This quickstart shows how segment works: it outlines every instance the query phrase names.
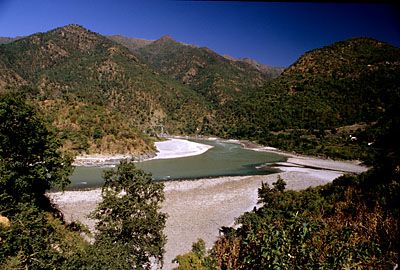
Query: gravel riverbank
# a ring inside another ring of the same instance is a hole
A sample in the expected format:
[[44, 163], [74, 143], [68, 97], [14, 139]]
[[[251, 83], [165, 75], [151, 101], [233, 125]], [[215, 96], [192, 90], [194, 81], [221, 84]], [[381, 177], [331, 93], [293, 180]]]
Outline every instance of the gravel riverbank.
[[[224, 177], [209, 179], [203, 179], [187, 181], [175, 181], [165, 182], [165, 192], [166, 200], [163, 205], [163, 211], [169, 215], [165, 230], [168, 240], [166, 247], [165, 262], [164, 269], [170, 269], [174, 266], [170, 261], [177, 255], [189, 251], [193, 242], [200, 238], [205, 240], [207, 247], [211, 247], [213, 243], [217, 238], [220, 227], [233, 225], [235, 219], [243, 213], [252, 210], [257, 204], [257, 191], [262, 182], [272, 183], [276, 181], [279, 174], [287, 183], [287, 188], [296, 190], [328, 183], [342, 174], [350, 172], [357, 173], [367, 170], [367, 168], [351, 162], [327, 160], [320, 160], [312, 158], [301, 157], [300, 161], [290, 159], [284, 164], [275, 165], [284, 172], [269, 175], [255, 176]], [[96, 221], [88, 219], [87, 215], [94, 210], [100, 199], [100, 189], [82, 191], [69, 191], [62, 193], [50, 193], [49, 195], [60, 208], [68, 221], [77, 220], [93, 228]]]
[[[171, 269], [175, 266], [171, 261], [178, 255], [189, 251], [193, 242], [200, 238], [206, 241], [207, 248], [211, 247], [218, 236], [219, 228], [223, 226], [232, 226], [236, 218], [247, 211], [251, 211], [257, 204], [257, 192], [263, 181], [272, 184], [280, 175], [287, 183], [286, 188], [296, 190], [325, 184], [346, 173], [360, 173], [368, 169], [357, 162], [347, 161], [337, 161], [297, 155], [280, 151], [272, 148], [244, 145], [256, 151], [269, 151], [279, 153], [288, 157], [287, 161], [266, 165], [278, 168], [281, 172], [276, 174], [252, 176], [222, 177], [217, 178], [180, 181], [165, 181], [165, 201], [161, 210], [169, 215], [165, 230], [167, 239], [164, 269]], [[101, 197], [101, 189], [72, 191], [49, 193], [49, 195], [64, 214], [67, 221], [78, 221], [89, 226], [92, 231], [96, 222], [88, 218], [88, 214], [94, 210]], [[159, 152], [155, 158], [174, 158], [201, 154], [207, 151], [211, 146], [188, 141], [181, 138], [175, 138], [162, 142], [156, 143]], [[119, 158], [123, 159], [127, 156], [95, 156], [78, 159], [82, 164], [101, 164], [111, 159], [114, 163]], [[238, 141], [231, 141], [235, 143], [241, 143]]]

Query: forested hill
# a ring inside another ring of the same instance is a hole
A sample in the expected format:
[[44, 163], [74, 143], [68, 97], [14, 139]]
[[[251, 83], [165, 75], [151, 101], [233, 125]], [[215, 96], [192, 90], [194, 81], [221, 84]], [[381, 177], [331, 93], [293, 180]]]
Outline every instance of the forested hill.
[[[246, 97], [238, 99], [227, 105], [232, 109], [225, 112], [233, 112], [233, 115], [226, 115], [238, 123], [230, 126], [230, 133], [237, 137], [249, 137], [271, 145], [287, 149], [315, 154], [325, 154], [346, 157], [358, 157], [344, 154], [344, 151], [355, 153], [359, 150], [362, 152], [366, 149], [354, 149], [353, 146], [364, 146], [374, 141], [374, 131], [370, 130], [375, 122], [386, 115], [390, 107], [400, 104], [400, 49], [379, 41], [368, 38], [356, 38], [335, 43], [329, 46], [306, 53], [292, 65], [284, 71], [282, 75], [264, 87], [250, 93]], [[347, 142], [350, 135], [357, 137], [356, 132], [360, 139], [356, 142]], [[345, 143], [352, 146], [345, 149]]]
[[264, 85], [267, 79], [278, 76], [282, 70], [281, 68], [266, 67], [248, 59], [244, 60], [237, 60], [222, 56], [207, 48], [203, 47], [199, 47], [175, 41], [171, 36], [166, 35], [152, 42], [135, 39], [131, 39], [112, 36], [111, 39], [126, 46], [137, 55], [142, 60], [147, 63], [158, 72], [168, 76], [191, 88], [204, 97], [208, 101], [214, 104], [219, 105], [223, 104], [241, 94], [250, 91], [256, 87]]
[[[363, 154], [381, 128], [374, 125], [381, 117], [386, 117], [390, 107], [399, 103], [400, 49], [370, 38], [356, 38], [338, 42], [306, 53], [276, 78], [279, 69], [268, 69], [248, 59], [237, 60], [219, 55], [211, 50], [181, 43], [168, 36], [153, 41], [115, 36], [105, 37], [77, 25], [69, 25], [43, 33], [38, 33], [0, 46], [0, 92], [20, 92], [38, 107], [46, 118], [59, 132], [59, 136], [65, 140], [64, 147], [77, 153], [112, 153], [131, 152], [140, 153], [152, 151], [152, 142], [145, 133], [155, 134], [158, 125], [164, 125], [171, 134], [198, 134], [251, 139], [288, 150], [346, 158], [364, 158]], [[347, 140], [351, 136], [359, 137], [356, 142]]]
[[[16, 90], [27, 95], [60, 130], [60, 136], [67, 139], [66, 145], [78, 152], [84, 151], [93, 152], [124, 152], [137, 151], [145, 152], [151, 149], [151, 143], [142, 132], [148, 131], [160, 124], [164, 124], [170, 132], [193, 132], [201, 118], [208, 113], [208, 106], [199, 95], [190, 89], [174, 81], [159, 75], [139, 59], [126, 48], [102, 36], [76, 25], [69, 25], [44, 33], [40, 33], [0, 46], [0, 65], [3, 71], [0, 77], [1, 92], [7, 92]], [[118, 144], [125, 145], [120, 148]]]
[[278, 106], [286, 113], [281, 115], [269, 129], [276, 131], [288, 128], [330, 128], [348, 124], [352, 124], [358, 121], [375, 121], [387, 106], [398, 100], [399, 91], [400, 49], [372, 39], [364, 38], [358, 38], [340, 42], [327, 47], [314, 50], [305, 54], [283, 72], [282, 76], [266, 87], [250, 96], [251, 101], [259, 100], [260, 106], [264, 107], [267, 102], [273, 107]]
[[[376, 40], [368, 38], [354, 38], [319, 49], [307, 53], [286, 70], [283, 75], [283, 81], [288, 88], [286, 94], [310, 97], [314, 104], [328, 109], [324, 117], [330, 119], [330, 126], [338, 126], [346, 124], [351, 124], [358, 121], [375, 121], [394, 103], [399, 101], [400, 63], [400, 49]], [[318, 109], [316, 105], [313, 109], [317, 113]], [[321, 121], [323, 125], [327, 121]], [[314, 123], [315, 128], [319, 127]]]

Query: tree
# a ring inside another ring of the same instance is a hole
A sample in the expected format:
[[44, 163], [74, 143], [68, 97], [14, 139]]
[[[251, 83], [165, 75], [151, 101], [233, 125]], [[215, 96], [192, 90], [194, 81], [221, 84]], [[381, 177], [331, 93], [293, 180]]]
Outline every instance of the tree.
[[272, 184], [274, 186], [274, 190], [276, 190], [276, 191], [281, 193], [285, 190], [286, 184], [286, 183], [279, 174], [277, 180], [277, 181]]
[[209, 269], [214, 268], [207, 253], [207, 252], [204, 240], [198, 238], [198, 241], [192, 244], [192, 250], [184, 255], [179, 255], [172, 261], [179, 264], [174, 270], [184, 270], [188, 269], [205, 270]]
[[67, 228], [58, 210], [54, 208], [45, 194], [46, 190], [56, 186], [65, 187], [69, 182], [68, 175], [71, 170], [71, 159], [63, 156], [59, 150], [60, 144], [53, 133], [46, 126], [41, 118], [37, 115], [32, 107], [28, 105], [21, 99], [9, 96], [0, 96], [0, 216], [4, 222], [0, 227], [0, 269], [60, 269], [61, 265], [66, 262], [71, 254], [78, 253], [86, 244], [79, 234]]
[[286, 183], [280, 175], [278, 175], [277, 180], [276, 182], [272, 183], [273, 187], [272, 189], [267, 183], [262, 182], [262, 186], [258, 189], [258, 195], [259, 199], [258, 202], [263, 204], [267, 206], [272, 202], [274, 201], [277, 196], [279, 196], [280, 193], [284, 192], [286, 185]]
[[48, 129], [41, 118], [37, 115], [32, 107], [25, 103], [22, 99], [9, 96], [5, 96], [0, 98], [0, 199], [1, 203], [0, 210], [5, 211], [9, 210], [19, 202], [26, 203], [32, 203], [40, 207], [50, 206], [45, 191], [57, 186], [63, 188], [69, 184], [70, 182], [68, 177], [71, 171], [71, 158], [63, 156], [59, 149], [61, 144], [56, 138], [54, 133]]
[[[105, 183], [102, 190], [102, 196], [103, 200], [98, 206], [92, 216], [99, 220], [95, 227], [99, 232], [96, 236], [95, 249], [96, 245], [100, 250], [114, 245], [115, 248], [109, 249], [108, 258], [117, 257], [125, 263], [118, 269], [126, 269], [128, 264], [130, 268], [141, 269], [150, 269], [153, 262], [161, 266], [163, 262], [164, 246], [166, 238], [163, 232], [166, 220], [166, 214], [160, 212], [161, 204], [164, 201], [163, 184], [158, 182], [153, 181], [151, 175], [135, 167], [134, 163], [122, 161], [117, 168], [104, 172]], [[108, 269], [107, 265], [102, 266]]]

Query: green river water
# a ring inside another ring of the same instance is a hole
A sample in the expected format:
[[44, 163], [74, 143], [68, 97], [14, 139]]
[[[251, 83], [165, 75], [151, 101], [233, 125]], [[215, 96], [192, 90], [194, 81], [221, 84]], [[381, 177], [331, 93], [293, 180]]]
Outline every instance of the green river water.
[[[261, 152], [245, 149], [240, 145], [232, 143], [213, 141], [195, 141], [197, 142], [214, 146], [213, 148], [200, 155], [188, 157], [169, 159], [158, 159], [145, 161], [136, 163], [138, 167], [148, 172], [152, 173], [154, 180], [161, 180], [194, 179], [224, 176], [257, 175], [274, 173], [277, 171], [264, 169], [257, 169], [257, 167], [263, 164], [277, 162], [287, 160], [284, 156], [275, 153]], [[110, 168], [92, 167], [76, 167], [71, 177], [71, 184], [70, 189], [81, 189], [99, 187], [103, 184], [102, 175], [103, 170]]]

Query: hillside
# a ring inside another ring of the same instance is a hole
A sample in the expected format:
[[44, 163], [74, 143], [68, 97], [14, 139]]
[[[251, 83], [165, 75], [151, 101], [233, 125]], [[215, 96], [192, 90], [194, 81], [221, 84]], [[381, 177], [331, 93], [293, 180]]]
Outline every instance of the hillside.
[[[362, 153], [368, 150], [365, 146], [374, 141], [373, 131], [368, 131], [376, 121], [385, 116], [389, 107], [400, 104], [400, 49], [376, 40], [365, 38], [357, 38], [339, 42], [329, 46], [306, 53], [297, 61], [285, 70], [281, 76], [262, 88], [227, 105], [232, 109], [224, 111], [227, 118], [238, 121], [228, 127], [228, 133], [236, 137], [249, 137], [265, 143], [286, 149], [315, 154], [323, 154], [351, 158], [360, 158], [356, 152]], [[362, 137], [362, 140], [350, 142], [349, 135]], [[357, 124], [359, 128], [354, 129], [344, 127]], [[351, 157], [350, 152], [355, 154]]]
[[[40, 33], [0, 46], [0, 63], [6, 70], [8, 74], [2, 74], [1, 83], [3, 91], [10, 88], [17, 88], [40, 105], [42, 101], [49, 101], [48, 104], [62, 104], [60, 110], [69, 112], [76, 111], [76, 104], [80, 104], [80, 108], [87, 107], [85, 116], [81, 115], [77, 118], [70, 114], [66, 116], [76, 132], [72, 136], [67, 135], [67, 145], [75, 141], [72, 137], [79, 137], [79, 131], [87, 129], [89, 124], [84, 121], [82, 117], [90, 119], [97, 118], [106, 110], [105, 114], [130, 124], [123, 130], [115, 130], [117, 134], [110, 139], [105, 138], [113, 134], [106, 133], [98, 138], [93, 135], [95, 129], [108, 130], [103, 126], [108, 125], [106, 118], [100, 118], [88, 134], [85, 145], [89, 145], [94, 143], [99, 145], [87, 149], [104, 149], [103, 140], [111, 140], [115, 144], [120, 142], [118, 133], [124, 134], [137, 142], [140, 152], [146, 151], [152, 148], [151, 143], [142, 145], [143, 141], [148, 141], [142, 131], [154, 132], [154, 128], [160, 124], [164, 124], [169, 132], [192, 132], [202, 120], [204, 115], [208, 114], [207, 105], [198, 95], [189, 89], [157, 74], [134, 55], [126, 48], [104, 37], [76, 25], [69, 25], [44, 33]], [[55, 119], [54, 114], [59, 113], [45, 106], [39, 106], [48, 119]], [[55, 126], [64, 127], [55, 121]], [[109, 149], [111, 153], [118, 149]], [[62, 134], [70, 134], [64, 130]], [[116, 126], [122, 126], [118, 122]], [[135, 129], [128, 127], [133, 125]]]
[[131, 49], [143, 62], [147, 63], [154, 69], [161, 74], [168, 76], [191, 88], [201, 95], [208, 101], [217, 106], [221, 105], [247, 92], [256, 87], [259, 87], [265, 84], [269, 78], [278, 76], [281, 70], [273, 68], [263, 69], [254, 65], [254, 63], [238, 60], [231, 60], [218, 54], [207, 48], [202, 48], [178, 42], [171, 37], [167, 35], [153, 42], [139, 45], [136, 39], [123, 39], [111, 37], [111, 39]]
[[317, 96], [324, 96], [326, 101], [322, 104], [331, 111], [326, 117], [330, 117], [333, 125], [350, 124], [359, 121], [375, 121], [386, 111], [388, 106], [399, 101], [399, 93], [400, 49], [376, 40], [368, 38], [355, 38], [333, 44], [324, 48], [312, 51], [306, 54], [284, 72], [285, 84], [289, 87], [288, 94], [297, 95], [301, 92], [315, 100]]
[[137, 38], [131, 38], [120, 35], [111, 35], [106, 37], [126, 47], [133, 52], [134, 52], [138, 49], [150, 44], [154, 41], [153, 40], [149, 40]]

